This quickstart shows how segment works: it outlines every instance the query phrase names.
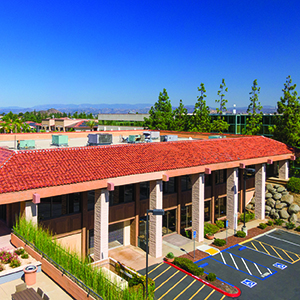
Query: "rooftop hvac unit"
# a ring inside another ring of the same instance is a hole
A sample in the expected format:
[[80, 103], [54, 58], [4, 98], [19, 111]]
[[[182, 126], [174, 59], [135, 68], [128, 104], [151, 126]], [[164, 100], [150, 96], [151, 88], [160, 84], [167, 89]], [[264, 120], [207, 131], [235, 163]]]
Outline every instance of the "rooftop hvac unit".
[[92, 146], [95, 145], [108, 145], [112, 144], [112, 134], [89, 134], [88, 137], [88, 145]]
[[21, 140], [19, 141], [18, 141], [17, 145], [17, 149], [34, 149], [35, 147], [35, 140]]
[[208, 139], [217, 139], [226, 138], [226, 136], [217, 135], [213, 135], [208, 137], [210, 138]]
[[59, 146], [68, 146], [68, 137], [67, 135], [63, 135], [57, 134], [59, 135], [52, 135], [52, 145]]
[[178, 136], [176, 135], [164, 135], [160, 136], [160, 141], [163, 142], [176, 141], [178, 140]]

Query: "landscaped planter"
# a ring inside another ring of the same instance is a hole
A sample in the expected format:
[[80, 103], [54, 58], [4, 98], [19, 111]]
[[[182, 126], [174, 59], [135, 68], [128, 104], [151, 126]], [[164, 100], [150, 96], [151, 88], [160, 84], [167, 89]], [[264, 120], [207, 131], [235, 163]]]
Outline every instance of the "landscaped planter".
[[[0, 272], [0, 284], [6, 283], [14, 280], [19, 279], [24, 275], [24, 271], [23, 270], [25, 266], [24, 265], [13, 269], [5, 270]], [[35, 265], [37, 268], [37, 272], [40, 272], [41, 270], [41, 264], [40, 262], [37, 262], [29, 264], [31, 265]]]
[[[91, 299], [91, 295], [90, 295], [69, 278], [61, 271], [59, 270], [29, 246], [14, 234], [12, 232], [11, 237], [11, 243], [16, 247], [23, 247], [26, 252], [34, 258], [42, 263], [42, 271], [45, 273], [60, 286], [67, 291], [70, 295], [76, 299]], [[23, 266], [22, 269], [22, 274], [23, 272]]]

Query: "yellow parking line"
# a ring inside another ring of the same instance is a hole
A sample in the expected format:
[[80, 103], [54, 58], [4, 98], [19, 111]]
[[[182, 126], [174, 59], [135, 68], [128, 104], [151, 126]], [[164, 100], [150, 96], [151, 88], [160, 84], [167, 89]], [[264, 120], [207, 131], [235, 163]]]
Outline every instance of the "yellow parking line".
[[161, 299], [167, 294], [174, 288], [183, 280], [189, 275], [185, 275], [184, 277], [175, 284], [164, 294], [157, 300], [160, 300]]
[[168, 270], [172, 267], [170, 266], [162, 272], [154, 278], [153, 279], [154, 281]]
[[268, 252], [269, 256], [270, 254], [267, 250], [263, 245], [262, 242], [259, 242], [264, 249], [267, 254]]
[[254, 239], [252, 238], [249, 239], [241, 242], [240, 241], [239, 245], [242, 245]]
[[223, 297], [219, 300], [223, 300], [225, 297], [225, 295], [223, 295]]
[[293, 262], [293, 264], [299, 261], [300, 259], [299, 257], [298, 259]]
[[176, 272], [165, 281], [159, 286], [153, 291], [156, 291], [157, 290], [163, 285], [167, 282], [179, 272], [181, 272], [179, 270]]
[[163, 262], [161, 263], [149, 272], [147, 273], [149, 274], [158, 268], [163, 264], [165, 263]]
[[206, 300], [215, 292], [214, 288], [211, 292], [204, 300]]
[[257, 250], [255, 251], [258, 251], [257, 247], [252, 243], [254, 242], [251, 242], [252, 246]]
[[282, 259], [283, 259], [272, 245], [271, 248], [275, 251], [279, 258], [280, 257]]
[[195, 284], [193, 283], [197, 280], [192, 281], [184, 290], [183, 290], [173, 299], [175, 300], [181, 295], [193, 284]]
[[293, 263], [295, 261], [288, 255], [286, 251], [282, 249], [283, 252], [290, 258]]
[[189, 299], [189, 300], [193, 299], [196, 295], [197, 294], [207, 285], [203, 284], [203, 286], [190, 298]]

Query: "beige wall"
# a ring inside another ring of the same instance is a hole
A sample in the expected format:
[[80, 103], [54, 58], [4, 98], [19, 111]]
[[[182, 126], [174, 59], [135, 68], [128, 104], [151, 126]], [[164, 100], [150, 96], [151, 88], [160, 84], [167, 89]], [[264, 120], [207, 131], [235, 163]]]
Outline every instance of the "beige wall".
[[79, 255], [81, 255], [81, 232], [77, 232], [77, 233], [72, 234], [62, 237], [57, 237], [57, 240], [64, 248], [69, 249], [70, 249], [70, 252], [75, 252]]

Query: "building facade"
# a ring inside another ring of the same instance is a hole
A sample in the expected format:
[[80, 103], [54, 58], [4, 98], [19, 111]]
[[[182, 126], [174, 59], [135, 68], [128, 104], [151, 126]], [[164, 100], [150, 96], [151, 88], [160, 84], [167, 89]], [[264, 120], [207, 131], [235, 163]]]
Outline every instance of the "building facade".
[[[162, 208], [166, 211], [164, 216], [150, 216], [150, 230], [149, 245], [150, 255], [159, 258], [162, 254], [162, 236], [176, 232], [181, 233], [190, 228], [197, 233], [196, 241], [202, 241], [204, 237], [204, 222], [214, 222], [218, 219], [227, 217], [230, 228], [236, 229], [238, 213], [242, 212], [244, 201], [249, 201], [255, 192], [256, 201], [255, 214], [257, 219], [264, 219], [265, 182], [268, 175], [278, 172], [280, 178], [288, 179], [288, 163], [295, 158], [293, 150], [281, 143], [264, 137], [256, 136], [224, 139], [180, 141], [176, 142], [118, 145], [20, 151], [0, 149], [0, 217], [10, 226], [14, 223], [16, 216], [20, 214], [31, 220], [48, 228], [64, 243], [84, 255], [93, 253], [95, 261], [107, 258], [109, 249], [121, 245], [132, 245], [144, 248], [145, 242], [145, 217], [147, 209]], [[247, 199], [243, 199], [244, 182], [243, 175], [245, 168], [256, 170], [246, 179]]]

